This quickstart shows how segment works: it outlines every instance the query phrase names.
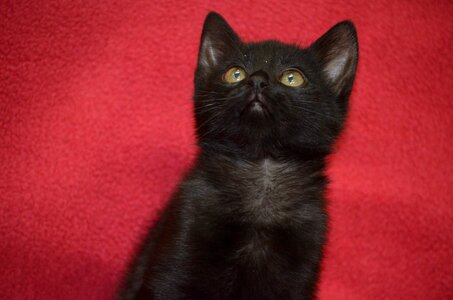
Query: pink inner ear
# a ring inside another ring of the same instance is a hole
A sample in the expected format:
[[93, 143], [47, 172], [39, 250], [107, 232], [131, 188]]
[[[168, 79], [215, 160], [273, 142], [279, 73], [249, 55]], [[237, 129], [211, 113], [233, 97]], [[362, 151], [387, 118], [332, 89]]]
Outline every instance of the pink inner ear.
[[312, 48], [320, 60], [325, 78], [330, 85], [334, 94], [339, 95], [348, 91], [352, 85], [354, 79], [357, 62], [357, 38], [354, 25], [348, 21], [344, 21], [335, 25], [312, 45]]
[[201, 50], [200, 63], [201, 64], [205, 67], [211, 67], [217, 63], [218, 59], [217, 59], [215, 51], [209, 38], [205, 38], [203, 42]]
[[330, 82], [335, 83], [345, 70], [345, 67], [347, 63], [350, 58], [349, 58], [347, 53], [341, 53], [343, 54], [339, 55], [327, 63], [324, 69], [325, 74]]
[[211, 12], [207, 17], [204, 24], [198, 63], [202, 68], [202, 73], [209, 73], [209, 69], [214, 67], [220, 63], [225, 53], [233, 49], [235, 49], [240, 42], [240, 39], [226, 21], [220, 15]]

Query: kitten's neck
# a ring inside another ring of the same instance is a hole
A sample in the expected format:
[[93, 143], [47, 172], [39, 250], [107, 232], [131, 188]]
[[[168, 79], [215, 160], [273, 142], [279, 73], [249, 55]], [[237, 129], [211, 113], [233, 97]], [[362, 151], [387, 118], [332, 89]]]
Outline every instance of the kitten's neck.
[[255, 161], [267, 159], [278, 160], [294, 160], [301, 161], [324, 160], [326, 156], [330, 153], [330, 149], [318, 149], [320, 148], [313, 149], [309, 147], [304, 148], [287, 146], [285, 147], [274, 147], [276, 146], [261, 147], [253, 145], [247, 146], [239, 146], [233, 143], [214, 143], [210, 141], [198, 143], [201, 149], [201, 154], [205, 156], [221, 156], [233, 159]]

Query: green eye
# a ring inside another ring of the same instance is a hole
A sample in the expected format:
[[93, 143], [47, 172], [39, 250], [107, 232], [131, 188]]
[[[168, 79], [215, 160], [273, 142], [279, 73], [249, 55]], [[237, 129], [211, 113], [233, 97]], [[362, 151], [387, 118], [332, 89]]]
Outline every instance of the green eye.
[[304, 84], [305, 82], [304, 76], [303, 76], [301, 72], [295, 69], [290, 69], [283, 72], [280, 78], [280, 82], [285, 85], [291, 87], [298, 87]]
[[245, 70], [239, 67], [233, 67], [229, 69], [228, 69], [223, 76], [223, 80], [226, 82], [230, 83], [234, 83], [242, 81], [246, 77], [246, 73]]

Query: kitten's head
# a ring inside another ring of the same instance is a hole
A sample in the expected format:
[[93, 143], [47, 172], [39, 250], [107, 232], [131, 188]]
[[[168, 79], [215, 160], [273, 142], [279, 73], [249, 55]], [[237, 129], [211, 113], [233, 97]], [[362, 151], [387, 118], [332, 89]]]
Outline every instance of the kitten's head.
[[251, 43], [243, 42], [221, 16], [215, 13], [210, 13], [205, 20], [198, 57], [198, 64], [195, 76], [195, 113], [198, 139], [201, 146], [222, 149], [236, 149], [255, 156], [269, 155], [276, 156], [287, 151], [324, 154], [328, 153], [343, 124], [347, 112], [349, 96], [355, 75], [358, 56], [358, 48], [356, 32], [353, 24], [347, 21], [337, 24], [308, 48], [303, 48], [274, 41]]

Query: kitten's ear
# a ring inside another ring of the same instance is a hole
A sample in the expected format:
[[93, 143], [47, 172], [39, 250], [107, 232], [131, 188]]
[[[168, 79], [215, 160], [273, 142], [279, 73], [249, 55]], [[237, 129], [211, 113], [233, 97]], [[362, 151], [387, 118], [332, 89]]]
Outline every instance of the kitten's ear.
[[329, 85], [337, 97], [347, 97], [350, 93], [355, 76], [358, 59], [358, 44], [356, 30], [352, 22], [347, 21], [343, 21], [333, 27], [313, 44], [309, 49], [312, 49], [322, 65], [323, 74]]
[[198, 67], [201, 72], [205, 74], [211, 69], [221, 62], [228, 53], [237, 49], [241, 43], [240, 39], [224, 19], [222, 16], [214, 12], [210, 12], [207, 16], [204, 23], [200, 45], [198, 60]]

